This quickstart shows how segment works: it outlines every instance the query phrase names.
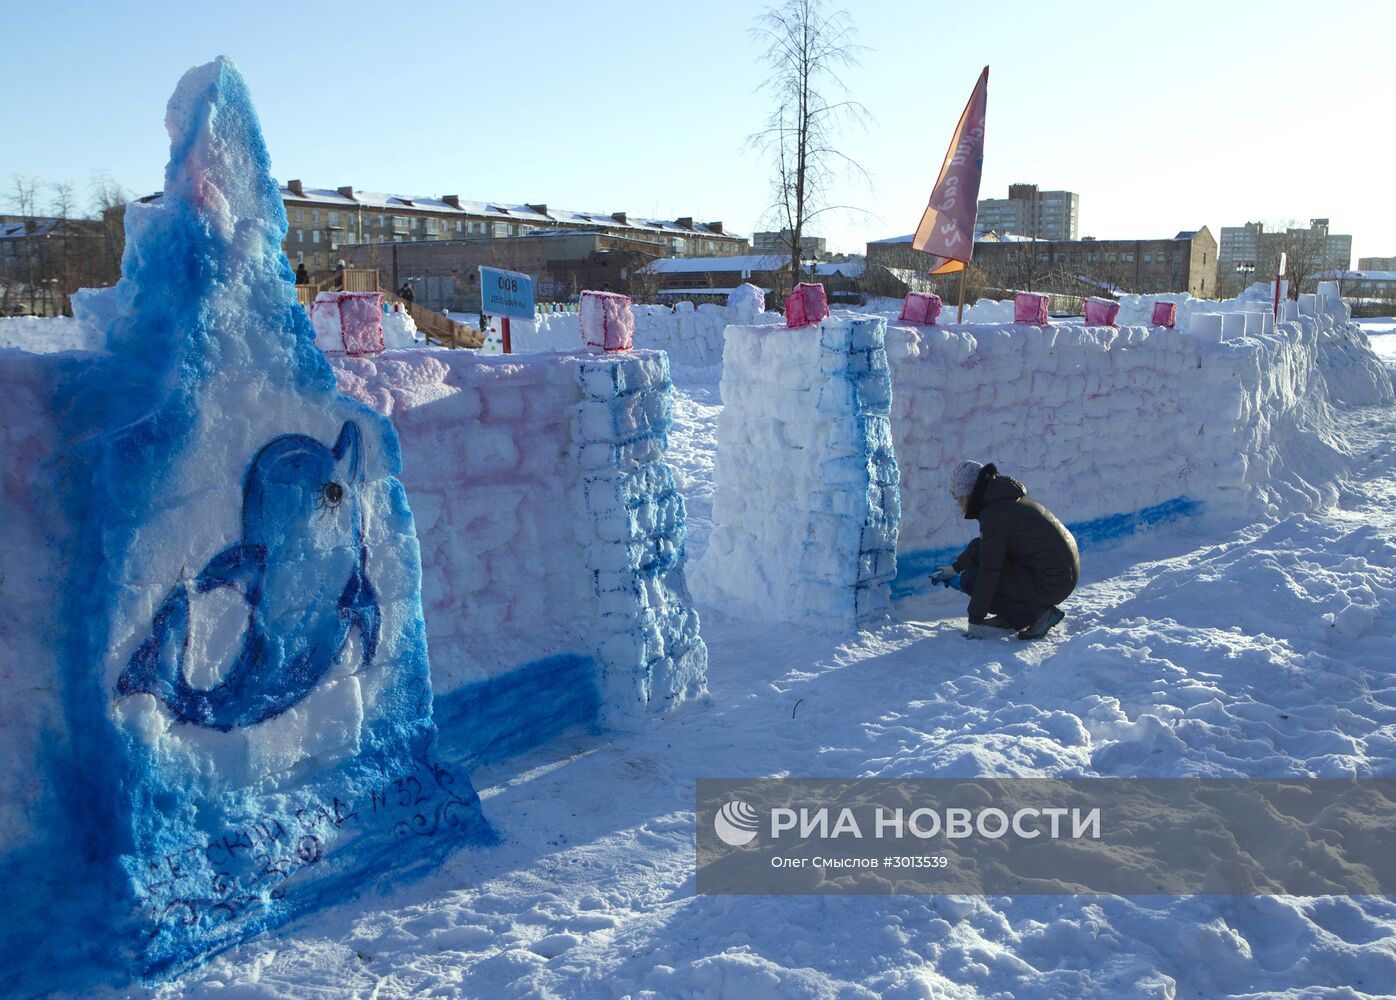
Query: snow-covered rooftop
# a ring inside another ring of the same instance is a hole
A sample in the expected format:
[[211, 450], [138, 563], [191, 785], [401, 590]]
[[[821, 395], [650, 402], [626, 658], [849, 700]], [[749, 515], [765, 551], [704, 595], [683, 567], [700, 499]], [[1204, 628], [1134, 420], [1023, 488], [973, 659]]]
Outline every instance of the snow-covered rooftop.
[[602, 225], [609, 229], [627, 229], [670, 236], [711, 236], [735, 239], [746, 238], [734, 233], [715, 229], [706, 223], [695, 222], [686, 227], [675, 220], [656, 220], [627, 217], [623, 222], [611, 213], [574, 211], [541, 206], [518, 205], [501, 202], [456, 200], [448, 202], [441, 198], [421, 197], [355, 190], [351, 197], [337, 190], [302, 188], [300, 193], [288, 187], [282, 187], [283, 199], [291, 202], [351, 208], [365, 208], [385, 211], [416, 210], [465, 215], [532, 224]]
[[777, 271], [789, 266], [790, 258], [783, 255], [740, 255], [736, 256], [661, 259], [651, 262], [646, 269], [654, 273], [748, 272]]
[[845, 277], [854, 278], [863, 275], [866, 268], [866, 262], [862, 260], [853, 260], [840, 262], [820, 262], [815, 264], [814, 273], [818, 276], [826, 277], [840, 274]]
[[1380, 282], [1396, 282], [1396, 271], [1360, 270], [1347, 270], [1330, 272], [1315, 276], [1322, 280], [1362, 280]]

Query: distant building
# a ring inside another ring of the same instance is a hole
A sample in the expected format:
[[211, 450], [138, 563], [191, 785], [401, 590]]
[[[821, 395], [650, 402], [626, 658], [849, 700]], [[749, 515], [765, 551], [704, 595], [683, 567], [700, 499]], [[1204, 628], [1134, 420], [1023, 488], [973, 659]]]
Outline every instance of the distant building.
[[1247, 222], [1244, 226], [1234, 227], [1221, 226], [1218, 244], [1218, 261], [1219, 275], [1224, 281], [1227, 274], [1234, 272], [1236, 264], [1254, 265], [1258, 263], [1260, 256], [1260, 238], [1265, 229], [1263, 223]]
[[[1364, 300], [1385, 303], [1396, 303], [1396, 268], [1385, 270], [1361, 268], [1353, 270], [1344, 270], [1320, 273], [1314, 276], [1316, 280], [1334, 280], [1338, 282], [1341, 296], [1348, 300]], [[1393, 260], [1390, 258], [1373, 258], [1377, 260]], [[1311, 290], [1306, 286], [1305, 291]]]
[[1248, 223], [1240, 227], [1222, 227], [1218, 253], [1218, 278], [1225, 293], [1232, 294], [1253, 281], [1270, 280], [1276, 275], [1281, 253], [1286, 255], [1287, 273], [1299, 279], [1297, 286], [1320, 271], [1346, 271], [1351, 265], [1352, 236], [1344, 234], [1334, 234], [1329, 231], [1329, 219], [1315, 217], [1308, 228], [1291, 227], [1281, 231], [1266, 231], [1263, 223]]
[[109, 244], [108, 233], [102, 221], [93, 219], [66, 219], [40, 216], [0, 215], [0, 315], [21, 312], [46, 315], [71, 314], [69, 296], [79, 288], [110, 284], [118, 274], [119, 254]]
[[330, 270], [343, 255], [338, 252], [343, 244], [404, 243], [480, 238], [505, 238], [523, 236], [536, 231], [566, 230], [596, 232], [659, 244], [664, 255], [680, 257], [742, 254], [749, 252], [748, 238], [726, 232], [721, 222], [697, 222], [689, 216], [670, 221], [631, 218], [624, 211], [608, 214], [552, 209], [546, 204], [513, 205], [495, 202], [468, 202], [455, 195], [428, 198], [366, 192], [346, 186], [331, 190], [306, 188], [300, 180], [290, 180], [281, 190], [289, 225], [282, 248], [293, 263], [304, 262], [312, 272]]
[[[1070, 295], [1130, 292], [1187, 292], [1199, 298], [1215, 296], [1217, 276], [1217, 243], [1205, 226], [1199, 230], [1179, 232], [1174, 238], [1135, 240], [1031, 240], [1010, 234], [984, 233], [976, 237], [973, 261], [991, 287], [998, 290], [1054, 291]], [[911, 235], [867, 244], [867, 266], [870, 273], [886, 274], [911, 290], [930, 285], [925, 276], [928, 257], [911, 250]]]
[[773, 254], [754, 254], [741, 256], [653, 260], [643, 271], [658, 282], [657, 294], [666, 297], [690, 290], [731, 290], [744, 283], [753, 284], [768, 291], [789, 286], [789, 255]]
[[471, 238], [341, 244], [337, 252], [349, 267], [373, 267], [379, 271], [381, 287], [395, 291], [404, 283], [412, 284], [415, 303], [426, 308], [470, 313], [480, 310], [479, 267], [483, 265], [521, 272], [533, 278], [536, 301], [567, 301], [583, 290], [630, 292], [635, 273], [667, 251], [665, 243], [616, 236], [606, 232], [539, 229], [524, 235], [499, 237], [475, 236]]
[[[791, 251], [793, 232], [789, 229], [782, 229], [778, 231], [769, 231], [757, 232], [753, 234], [751, 247], [754, 252], [760, 254], [767, 254], [771, 253], [788, 255]], [[822, 257], [827, 254], [827, 239], [820, 237], [802, 235], [800, 242], [801, 255], [805, 257]]]
[[1008, 199], [981, 199], [978, 203], [977, 227], [982, 230], [991, 230], [1016, 234], [1031, 238], [1054, 240], [1073, 240], [1077, 238], [1079, 225], [1079, 194], [1067, 191], [1040, 191], [1035, 184], [1018, 183], [1010, 185]]
[[1198, 230], [1178, 232], [1173, 238], [1108, 240], [1090, 238], [1066, 241], [1001, 241], [976, 244], [974, 260], [992, 284], [1006, 288], [1023, 289], [1031, 283], [1037, 291], [1132, 293], [1185, 292], [1199, 298], [1215, 297], [1217, 282], [1217, 243], [1205, 226]]
[[1369, 257], [1359, 259], [1357, 267], [1358, 271], [1396, 272], [1396, 257]]

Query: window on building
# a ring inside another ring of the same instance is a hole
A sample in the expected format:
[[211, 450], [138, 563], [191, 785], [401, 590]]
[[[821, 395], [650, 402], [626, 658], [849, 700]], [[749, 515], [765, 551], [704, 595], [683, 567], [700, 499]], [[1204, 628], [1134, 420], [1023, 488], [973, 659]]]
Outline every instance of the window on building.
[[296, 243], [304, 243], [304, 229], [296, 229]]
[[424, 222], [426, 232], [434, 234], [438, 231], [438, 220], [434, 218], [426, 218]]
[[303, 263], [305, 259], [305, 255], [303, 251], [298, 251], [296, 255], [298, 263]]
[[1098, 255], [1096, 251], [1088, 251], [1086, 254], [1086, 259], [1088, 263], [1093, 263], [1097, 262]]
[[320, 220], [320, 215], [318, 210], [312, 210], [311, 215], [311, 219], [312, 223], [318, 223]]
[[312, 241], [315, 245], [320, 243], [320, 230], [312, 230]]
[[1121, 252], [1121, 262], [1134, 262], [1135, 258], [1135, 253], [1131, 251]]
[[458, 219], [455, 222], [455, 230], [458, 234], [463, 231], [463, 221]]
[[328, 222], [331, 224], [338, 224], [340, 221], [340, 213], [337, 211], [332, 211], [328, 213]]
[[1063, 252], [1053, 252], [1053, 262], [1058, 263], [1064, 263], [1066, 259], [1066, 254]]
[[406, 217], [398, 216], [394, 216], [392, 220], [394, 228], [405, 229], [409, 227], [410, 220]]
[[294, 210], [294, 221], [299, 222], [304, 222], [304, 213], [303, 209], [298, 208]]
[[1071, 263], [1082, 263], [1082, 253], [1078, 251], [1079, 252], [1071, 252]]
[[1142, 257], [1142, 263], [1153, 263], [1153, 254], [1149, 251], [1144, 251]]

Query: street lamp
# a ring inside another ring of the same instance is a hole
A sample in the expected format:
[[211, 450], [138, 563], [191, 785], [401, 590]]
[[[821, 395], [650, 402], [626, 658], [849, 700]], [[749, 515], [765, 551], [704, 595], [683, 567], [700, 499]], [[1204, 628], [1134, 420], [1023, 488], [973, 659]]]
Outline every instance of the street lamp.
[[1256, 271], [1256, 266], [1254, 262], [1240, 262], [1236, 264], [1235, 269], [1241, 284], [1240, 291], [1244, 291], [1249, 284], [1249, 277]]

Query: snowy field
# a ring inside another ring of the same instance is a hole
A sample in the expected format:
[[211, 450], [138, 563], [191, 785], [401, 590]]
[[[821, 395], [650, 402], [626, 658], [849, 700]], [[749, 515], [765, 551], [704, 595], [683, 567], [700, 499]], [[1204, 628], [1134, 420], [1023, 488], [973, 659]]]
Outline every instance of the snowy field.
[[1373, 351], [1390, 366], [1396, 366], [1396, 317], [1385, 317], [1381, 318], [1363, 319], [1354, 321], [1370, 339]]
[[[712, 697], [625, 734], [579, 735], [473, 776], [503, 841], [497, 848], [461, 851], [428, 881], [366, 888], [362, 898], [249, 943], [151, 995], [302, 998], [511, 997], [752, 998], [1383, 997], [1396, 995], [1396, 900], [1388, 898], [850, 897], [695, 897], [693, 783], [703, 777], [784, 776], [819, 777], [1392, 775], [1396, 770], [1396, 413], [1384, 408], [1340, 415], [1358, 470], [1335, 509], [1255, 525], [1171, 527], [1087, 556], [1066, 623], [1042, 643], [962, 640], [963, 602], [939, 596], [899, 605], [895, 620], [858, 634], [739, 622], [703, 608]], [[688, 502], [690, 559], [701, 554], [710, 535], [716, 419], [721, 407], [713, 370], [675, 368], [677, 427], [670, 454]], [[1379, 353], [1396, 362], [1396, 320], [1367, 326]]]

